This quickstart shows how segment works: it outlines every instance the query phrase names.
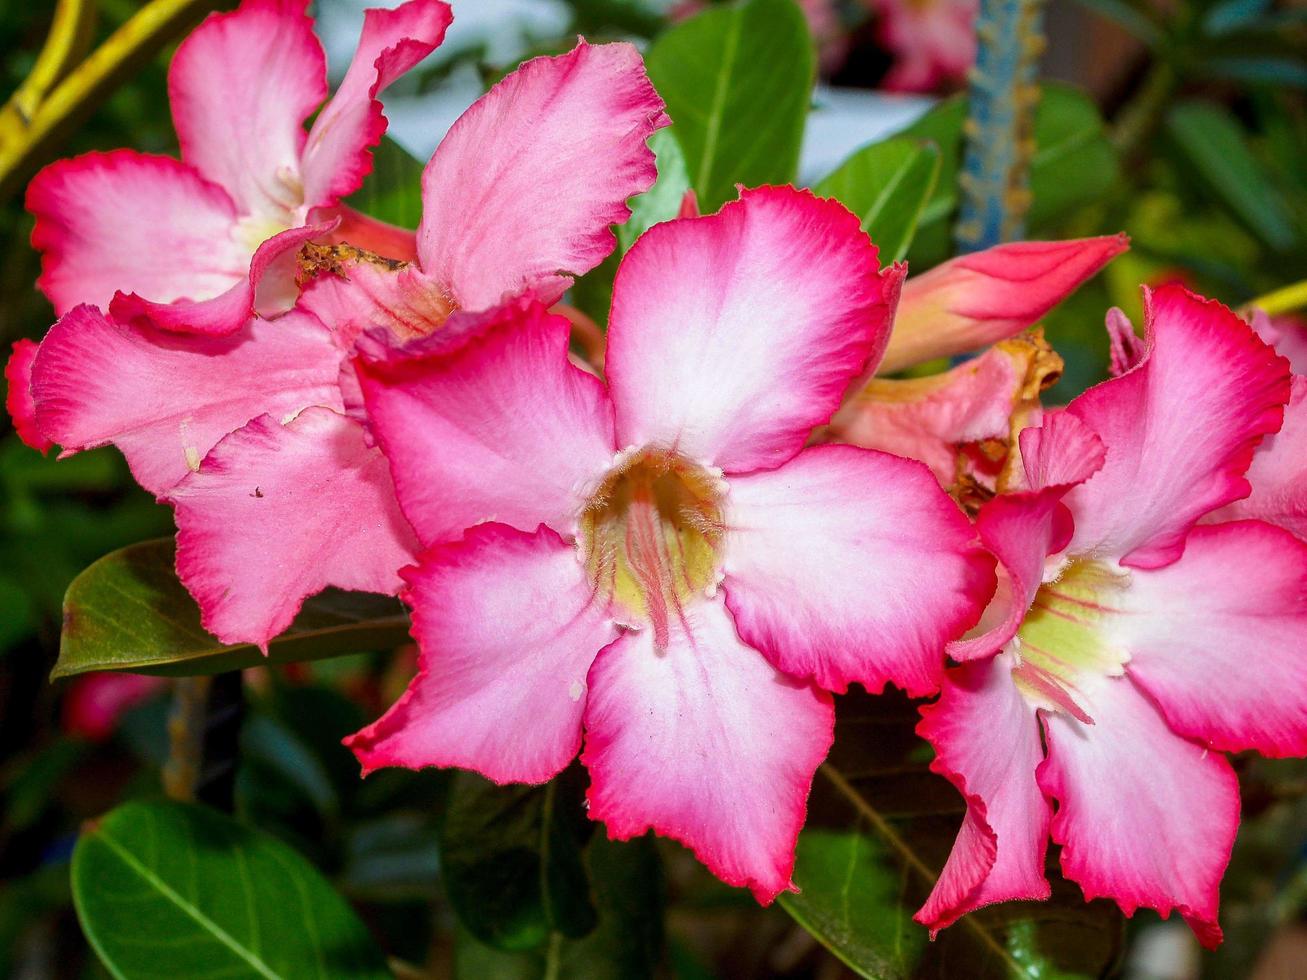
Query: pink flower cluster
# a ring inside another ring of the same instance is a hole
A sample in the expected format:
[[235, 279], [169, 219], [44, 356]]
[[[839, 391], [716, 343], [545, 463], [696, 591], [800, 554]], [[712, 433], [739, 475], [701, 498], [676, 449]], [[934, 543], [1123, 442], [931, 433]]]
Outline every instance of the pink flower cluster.
[[[1063, 871], [1090, 895], [1182, 914], [1206, 943], [1218, 942], [1217, 889], [1236, 830], [1240, 797], [1224, 751], [1307, 754], [1306, 380], [1230, 310], [1173, 286], [1149, 294], [1143, 340], [1118, 311], [1108, 316], [1115, 377], [1055, 411], [1038, 403], [1060, 362], [1036, 333], [1017, 337], [1127, 245], [1122, 237], [1004, 245], [904, 279], [841, 205], [789, 187], [752, 188], [714, 214], [656, 224], [623, 256], [614, 285], [602, 377], [569, 354], [570, 322], [549, 307], [616, 245], [610, 228], [656, 177], [646, 139], [668, 120], [632, 46], [579, 44], [569, 54], [527, 62], [466, 111], [422, 174], [423, 221], [415, 234], [377, 224], [339, 203], [360, 184], [385, 123], [375, 95], [439, 43], [451, 14], [440, 0], [369, 12], [354, 64], [306, 133], [304, 121], [326, 96], [323, 54], [299, 0], [248, 0], [234, 13], [209, 17], [179, 49], [168, 78], [183, 161], [122, 152], [54, 163], [29, 190], [46, 290], [61, 316], [40, 345], [20, 341], [6, 371], [14, 425], [34, 448], [118, 446], [141, 484], [176, 509], [178, 572], [219, 639], [267, 646], [311, 595], [328, 586], [401, 595], [410, 608], [421, 662], [409, 690], [382, 718], [347, 740], [365, 767], [463, 766], [499, 782], [546, 782], [579, 754], [590, 774], [589, 813], [619, 839], [653, 830], [686, 843], [716, 875], [767, 902], [788, 889], [811, 782], [833, 739], [833, 696], [853, 683], [932, 696], [919, 728], [968, 806], [954, 851], [919, 919], [935, 930], [987, 902], [1047, 896], [1046, 840], [1061, 843]], [[872, 375], [995, 345], [942, 375], [904, 382]]]

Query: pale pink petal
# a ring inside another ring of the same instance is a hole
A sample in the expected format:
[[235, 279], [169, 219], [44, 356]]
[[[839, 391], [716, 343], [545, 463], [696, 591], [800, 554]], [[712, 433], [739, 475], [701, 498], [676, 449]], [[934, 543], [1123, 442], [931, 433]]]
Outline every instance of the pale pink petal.
[[225, 643], [254, 643], [266, 651], [268, 642], [290, 625], [305, 599], [330, 586], [348, 590], [394, 594], [400, 587], [399, 569], [411, 561], [417, 542], [398, 509], [385, 458], [365, 443], [361, 425], [330, 409], [312, 406], [284, 425], [268, 414], [256, 418], [219, 441], [205, 457], [198, 471], [188, 474], [164, 496], [177, 512], [177, 574], [200, 605], [203, 626]]
[[182, 336], [148, 328], [121, 324], [84, 305], [69, 312], [48, 332], [33, 365], [31, 386], [39, 429], [68, 453], [112, 443], [124, 453], [136, 479], [151, 493], [161, 494], [194, 468], [219, 439], [264, 412], [281, 419], [311, 405], [342, 407], [336, 381], [341, 355], [317, 321], [292, 314], [273, 322], [254, 321], [238, 334], [225, 337]]
[[1066, 408], [1089, 425], [1108, 447], [1105, 465], [1096, 475], [1071, 491], [1065, 499], [1075, 516], [1076, 530], [1069, 552], [1117, 558], [1132, 567], [1156, 567], [1177, 559], [1183, 550], [1185, 533], [1205, 514], [1250, 492], [1244, 475], [1259, 439], [1278, 430], [1290, 391], [1288, 364], [1255, 336], [1246, 323], [1221, 304], [1202, 299], [1177, 285], [1145, 292], [1147, 356], [1131, 371], [1088, 390]]
[[732, 885], [749, 887], [760, 902], [768, 905], [781, 891], [796, 890], [791, 880], [796, 839], [806, 815], [806, 803], [813, 775], [832, 743], [834, 714], [829, 694], [778, 673], [761, 654], [740, 642], [721, 599], [689, 605], [682, 622], [673, 624], [669, 648], [655, 649], [652, 629], [627, 634], [601, 652], [590, 672], [583, 760], [592, 777], [588, 796], [590, 817], [606, 824], [611, 839], [631, 839], [651, 829], [687, 844], [717, 877]]
[[423, 215], [417, 236], [422, 268], [447, 286], [464, 309], [479, 310], [500, 303], [506, 296], [531, 289], [545, 304], [558, 299], [574, 277], [594, 268], [616, 245], [610, 226], [629, 217], [626, 199], [650, 187], [656, 177], [654, 156], [645, 143], [653, 131], [669, 122], [635, 48], [628, 43], [591, 45], [582, 41], [568, 55], [530, 60], [501, 81], [462, 115], [437, 149], [423, 175]]
[[195, 170], [170, 158], [117, 151], [90, 154], [53, 163], [37, 174], [27, 189], [26, 204], [36, 219], [31, 244], [42, 253], [42, 273], [37, 283], [61, 315], [82, 302], [106, 309], [117, 291], [140, 293], [161, 304], [180, 299], [202, 300], [217, 296], [242, 282], [248, 274], [251, 252], [233, 236], [237, 215], [234, 203], [223, 189], [203, 179]]
[[205, 177], [223, 187], [236, 202], [242, 214], [269, 218], [287, 216], [303, 203], [299, 172], [300, 156], [306, 135], [302, 124], [327, 96], [325, 55], [305, 12], [306, 0], [245, 0], [235, 12], [212, 14], [179, 45], [168, 72], [169, 96], [183, 159]]
[[1071, 487], [1093, 475], [1104, 463], [1104, 447], [1095, 434], [1074, 416], [1061, 412], [1048, 415], [1041, 426], [1025, 429], [1019, 439], [1029, 490], [999, 495], [983, 506], [975, 522], [982, 541], [999, 562], [999, 586], [977, 629], [966, 637], [948, 644], [947, 653], [957, 661], [968, 661], [996, 653], [1015, 636], [1042, 582], [1046, 557], [1064, 549], [1074, 530], [1070, 513], [1061, 501]]
[[1307, 319], [1298, 314], [1284, 314], [1271, 317], [1259, 308], [1255, 308], [1251, 315], [1251, 325], [1262, 339], [1276, 348], [1277, 352], [1289, 359], [1293, 371], [1297, 374], [1307, 374]]
[[1291, 398], [1285, 409], [1283, 425], [1278, 432], [1265, 438], [1255, 453], [1246, 475], [1252, 489], [1248, 497], [1234, 502], [1207, 516], [1204, 521], [1225, 521], [1249, 518], [1258, 519], [1281, 526], [1307, 541], [1307, 377], [1294, 375]]
[[1112, 307], [1106, 315], [1106, 327], [1109, 337], [1110, 359], [1110, 372], [1113, 377], [1120, 376], [1137, 366], [1147, 354], [1147, 348], [1143, 341], [1136, 333], [1132, 323], [1125, 313], [1118, 308]]
[[844, 446], [812, 446], [778, 469], [730, 480], [723, 587], [741, 639], [764, 652], [777, 668], [840, 693], [854, 680], [874, 692], [890, 681], [917, 697], [936, 690], [943, 672], [943, 646], [975, 623], [994, 589], [993, 561], [979, 547], [969, 522], [921, 464], [884, 453]]
[[888, 374], [920, 362], [969, 352], [1011, 336], [1032, 325], [1129, 246], [1125, 235], [1062, 241], [1009, 243], [947, 261], [905, 282], [889, 345], [878, 370]]
[[610, 464], [615, 453], [611, 404], [601, 382], [568, 362], [569, 322], [548, 313], [537, 304], [509, 305], [487, 317], [485, 331], [454, 352], [407, 360], [357, 363], [372, 429], [391, 462], [401, 505], [426, 546], [459, 536], [465, 528], [495, 520], [528, 532], [543, 522], [561, 533], [570, 534], [586, 494]]
[[1220, 751], [1255, 750], [1271, 756], [1307, 756], [1307, 588], [1307, 545], [1280, 529], [1255, 521], [1198, 527], [1189, 536], [1183, 558], [1169, 566], [1151, 571], [1135, 570], [1118, 603], [1122, 614], [1112, 620], [1112, 639], [1130, 652], [1129, 674], [1152, 696], [1173, 730]]
[[626, 255], [616, 277], [605, 364], [616, 407], [618, 437], [621, 445], [657, 443], [732, 473], [777, 466], [800, 450], [812, 428], [828, 420], [848, 388], [883, 350], [901, 269], [878, 270], [877, 252], [851, 213], [837, 202], [791, 188], [767, 187], [743, 192], [714, 216], [663, 222], [646, 231]]
[[184, 298], [166, 302], [157, 302], [136, 294], [117, 293], [110, 304], [111, 315], [121, 322], [153, 326], [176, 332], [217, 336], [234, 333], [242, 328], [254, 313], [261, 283], [273, 265], [312, 239], [326, 236], [334, 227], [329, 224], [294, 228], [276, 234], [259, 245], [250, 261], [247, 275], [218, 296], [199, 301]]
[[44, 453], [54, 444], [42, 434], [35, 417], [35, 405], [31, 390], [31, 378], [32, 366], [39, 349], [36, 343], [27, 339], [20, 339], [13, 344], [11, 356], [6, 364], [4, 375], [7, 383], [6, 408], [16, 432], [22, 442], [31, 448]]
[[1173, 907], [1183, 915], [1207, 947], [1217, 945], [1221, 935], [1217, 920], [1219, 883], [1228, 862], [1238, 824], [1240, 803], [1237, 779], [1224, 756], [1173, 734], [1153, 705], [1128, 677], [1103, 679], [1092, 695], [1092, 726], [1059, 712], [1043, 714], [1048, 756], [1038, 773], [1039, 787], [1059, 804], [1051, 825], [1052, 839], [1062, 845], [1061, 864], [1066, 876], [1080, 884], [1087, 899], [1110, 897], [1130, 916], [1137, 907], [1150, 907], [1167, 916]]
[[413, 634], [421, 648], [419, 672], [404, 695], [381, 719], [346, 740], [367, 772], [385, 766], [456, 766], [474, 770], [499, 783], [548, 781], [574, 758], [581, 744], [582, 717], [587, 701], [586, 677], [597, 653], [619, 635], [602, 602], [598, 601], [572, 546], [544, 526], [530, 535], [496, 523], [472, 528], [462, 540], [427, 550], [417, 567], [405, 570], [406, 600], [413, 608]]
[[378, 144], [387, 126], [377, 95], [439, 46], [453, 17], [449, 6], [441, 0], [411, 0], [394, 9], [366, 9], [363, 29], [354, 57], [340, 86], [316, 118], [303, 149], [302, 170], [304, 201], [310, 206], [329, 205], [355, 191], [372, 168], [370, 149]]
[[954, 848], [928, 900], [914, 918], [935, 932], [975, 909], [999, 901], [1047, 898], [1051, 892], [1043, 871], [1051, 810], [1034, 777], [1043, 756], [1037, 715], [1012, 681], [1010, 658], [1003, 655], [948, 671], [939, 700], [922, 708], [917, 732], [937, 750], [931, 769], [947, 777], [967, 799], [967, 812]]

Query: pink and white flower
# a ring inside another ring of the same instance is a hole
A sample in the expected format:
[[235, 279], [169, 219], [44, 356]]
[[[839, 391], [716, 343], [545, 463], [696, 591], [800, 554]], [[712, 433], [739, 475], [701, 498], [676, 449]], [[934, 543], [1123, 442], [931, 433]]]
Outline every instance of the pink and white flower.
[[[241, 309], [237, 324], [189, 317], [208, 302], [141, 305], [121, 291], [144, 290], [166, 256], [207, 255], [205, 240], [155, 243], [143, 252], [122, 245], [88, 279], [77, 270], [97, 263], [92, 249], [106, 225], [84, 223], [107, 173], [181, 172], [185, 165], [118, 156], [109, 170], [87, 162], [38, 178], [38, 245], [62, 234], [47, 261], [47, 283], [63, 315], [38, 348], [19, 346], [9, 364], [9, 408], [29, 444], [72, 452], [112, 443], [124, 453], [138, 483], [175, 506], [178, 524], [178, 573], [201, 605], [204, 626], [225, 642], [265, 644], [290, 624], [303, 599], [327, 585], [383, 593], [400, 589], [399, 568], [411, 560], [417, 542], [396, 505], [389, 472], [367, 431], [350, 360], [361, 332], [378, 327], [395, 343], [434, 333], [453, 335], [470, 313], [522, 292], [550, 303], [615, 247], [610, 225], [627, 217], [626, 199], [650, 186], [657, 175], [646, 138], [668, 121], [635, 49], [629, 44], [590, 45], [582, 41], [567, 55], [528, 61], [471, 106], [438, 147], [422, 176], [423, 218], [417, 234], [392, 230], [388, 238], [414, 261], [377, 257], [348, 245], [313, 245], [293, 229], [302, 274], [315, 274], [295, 308], [271, 321]], [[394, 11], [370, 11], [355, 64], [309, 134], [280, 139], [274, 122], [296, 127], [314, 101], [291, 85], [321, 53], [295, 5], [249, 1], [234, 14], [208, 19], [178, 51], [171, 87], [185, 152], [226, 181], [243, 206], [270, 206], [290, 165], [303, 186], [324, 189], [313, 201], [333, 199], [361, 179], [381, 122], [374, 92], [438, 40], [449, 17], [446, 5], [416, 0]], [[121, 197], [124, 234], [145, 235], [169, 224]], [[212, 146], [181, 128], [201, 116], [223, 122]], [[239, 120], [218, 113], [228, 103], [253, 114]], [[177, 188], [128, 184], [165, 198]], [[175, 206], [192, 215], [193, 201], [179, 194]], [[427, 41], [403, 39], [424, 23]], [[78, 300], [110, 301], [110, 315], [84, 302]]]
[[537, 305], [510, 305], [485, 318], [476, 340], [456, 350], [363, 360], [359, 372], [369, 417], [391, 465], [401, 506], [426, 550], [404, 576], [421, 654], [419, 674], [389, 713], [348, 740], [367, 771], [384, 766], [461, 766], [500, 782], [543, 782], [567, 766], [585, 740], [590, 814], [619, 839], [654, 830], [685, 842], [723, 881], [750, 887], [762, 903], [788, 888], [811, 779], [833, 736], [830, 694], [856, 681], [875, 691], [890, 681], [917, 695], [934, 690], [942, 673], [942, 645], [974, 622], [993, 585], [992, 571], [963, 515], [920, 463], [848, 446], [802, 447], [882, 353], [902, 268], [879, 269], [876, 250], [844, 207], [786, 187], [749, 190], [712, 217], [677, 219], [651, 228], [626, 255], [615, 280], [606, 362], [607, 384], [568, 362], [568, 323]]
[[979, 0], [865, 0], [879, 18], [878, 39], [895, 58], [893, 66], [882, 82], [882, 86], [890, 91], [928, 93], [963, 82], [976, 57], [975, 19], [979, 9]]
[[1048, 836], [1061, 845], [1062, 870], [1091, 897], [1111, 897], [1128, 913], [1141, 906], [1180, 912], [1206, 946], [1219, 943], [1218, 888], [1238, 826], [1239, 787], [1223, 752], [1253, 750], [1274, 756], [1307, 754], [1307, 661], [1300, 644], [1307, 625], [1307, 544], [1260, 520], [1194, 526], [1210, 513], [1249, 493], [1246, 471], [1257, 443], [1278, 429], [1289, 394], [1289, 367], [1228, 309], [1171, 285], [1146, 294], [1146, 339], [1117, 336], [1115, 358], [1125, 373], [1091, 389], [1020, 436], [1028, 489], [994, 498], [978, 515], [980, 537], [1000, 561], [1000, 587], [975, 634], [949, 645], [962, 666], [949, 671], [940, 699], [924, 709], [919, 731], [937, 750], [933, 767], [954, 782], [967, 799], [967, 815], [952, 854], [918, 920], [938, 930], [978, 906], [1010, 899], [1048, 897], [1044, 858]]

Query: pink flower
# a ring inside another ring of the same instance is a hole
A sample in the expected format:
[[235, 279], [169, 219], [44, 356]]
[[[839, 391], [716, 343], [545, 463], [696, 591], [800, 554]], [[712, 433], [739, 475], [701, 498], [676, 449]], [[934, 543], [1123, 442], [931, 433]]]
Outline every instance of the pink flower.
[[[168, 330], [225, 335], [242, 329], [255, 305], [273, 307], [290, 299], [285, 276], [273, 276], [261, 291], [260, 281], [278, 256], [327, 231], [324, 211], [358, 188], [371, 166], [370, 148], [378, 143], [387, 125], [376, 95], [440, 44], [452, 16], [441, 0], [413, 0], [394, 10], [369, 10], [354, 59], [337, 93], [327, 102], [326, 60], [302, 0], [246, 0], [234, 13], [210, 15], [179, 47], [168, 71], [169, 94], [183, 161], [124, 150], [59, 161], [44, 169], [29, 185], [26, 204], [36, 218], [32, 244], [44, 254], [40, 285], [61, 316], [83, 302], [109, 310], [122, 323], [143, 319]], [[302, 123], [321, 106], [307, 134]]]
[[866, 0], [880, 19], [878, 33], [879, 41], [896, 59], [882, 83], [885, 89], [902, 92], [931, 92], [961, 84], [975, 59], [976, 47], [974, 23], [979, 7], [978, 0]]
[[105, 741], [114, 733], [122, 716], [128, 711], [152, 697], [166, 685], [166, 678], [126, 673], [100, 672], [77, 677], [71, 681], [64, 696], [62, 710], [62, 726], [66, 733], [96, 742]]
[[925, 708], [919, 731], [938, 751], [934, 767], [962, 790], [969, 808], [951, 857], [918, 919], [938, 930], [985, 903], [1049, 895], [1043, 871], [1047, 837], [1062, 845], [1062, 869], [1090, 897], [1113, 897], [1129, 915], [1138, 906], [1179, 911], [1206, 946], [1219, 943], [1218, 888], [1238, 826], [1238, 784], [1223, 752], [1253, 750], [1276, 756], [1307, 753], [1307, 664], [1300, 647], [1307, 624], [1307, 544], [1262, 521], [1195, 526], [1203, 517], [1248, 493], [1246, 472], [1258, 441], [1278, 429], [1289, 392], [1288, 366], [1228, 309], [1171, 285], [1145, 295], [1147, 336], [1142, 344], [1118, 334], [1115, 355], [1125, 373], [1086, 392], [1019, 438], [1029, 489], [997, 497], [980, 511], [977, 528], [1000, 564], [1000, 588], [975, 635], [950, 644], [950, 653], [965, 664], [949, 672], [939, 701]]
[[[437, 149], [422, 176], [423, 218], [417, 234], [392, 230], [389, 240], [416, 259], [408, 264], [343, 246], [304, 245], [300, 270], [312, 279], [295, 308], [274, 320], [246, 316], [230, 334], [176, 332], [137, 317], [106, 316], [89, 304], [71, 307], [34, 352], [24, 345], [10, 362], [10, 410], [30, 443], [54, 442], [70, 453], [112, 442], [122, 451], [139, 483], [175, 506], [178, 524], [178, 572], [202, 608], [204, 626], [225, 642], [265, 644], [289, 625], [304, 598], [328, 586], [389, 594], [401, 588], [398, 569], [412, 559], [416, 542], [396, 503], [389, 472], [370, 436], [350, 361], [358, 335], [371, 327], [390, 328], [391, 342], [457, 331], [445, 323], [524, 291], [550, 303], [615, 247], [610, 225], [627, 217], [626, 199], [650, 186], [657, 173], [645, 140], [667, 120], [636, 50], [627, 43], [593, 46], [582, 41], [567, 55], [528, 61], [470, 107]], [[214, 45], [236, 44], [235, 63], [266, 50], [269, 32], [277, 34], [275, 67], [240, 77], [230, 98], [270, 113], [289, 90], [278, 80], [310, 38], [304, 18], [282, 6], [251, 3], [229, 16], [209, 20], [182, 46], [175, 64], [191, 65]], [[311, 132], [305, 146], [337, 147], [343, 131], [377, 122], [372, 108], [358, 116], [340, 100], [363, 84], [353, 68], [335, 99], [317, 118], [335, 120], [317, 144]], [[417, 2], [369, 15], [361, 49], [378, 46], [389, 28], [446, 8]], [[129, 288], [150, 270], [154, 252], [140, 256], [128, 248], [107, 269]], [[224, 159], [233, 183], [255, 199], [270, 186], [237, 160]], [[270, 153], [272, 122], [259, 119], [249, 143]], [[77, 199], [64, 200], [60, 228], [80, 222]], [[347, 172], [361, 177], [362, 150], [337, 157]], [[377, 56], [381, 80], [392, 78], [399, 55]], [[260, 77], [280, 86], [264, 99], [252, 90]], [[412, 54], [421, 44], [401, 40], [395, 50]]]
[[882, 353], [902, 267], [879, 270], [876, 250], [844, 207], [789, 188], [761, 188], [705, 218], [680, 218], [651, 228], [627, 254], [615, 279], [604, 382], [568, 363], [568, 323], [537, 306], [510, 306], [485, 319], [477, 340], [453, 351], [386, 356], [359, 366], [365, 402], [406, 514], [426, 549], [404, 576], [421, 654], [419, 673], [402, 699], [382, 719], [347, 740], [365, 766], [461, 766], [500, 782], [544, 782], [572, 761], [585, 735], [590, 814], [621, 840], [654, 830], [685, 842], [725, 882], [749, 886], [763, 903], [787, 888], [811, 779], [832, 738], [831, 691], [857, 681], [875, 691], [890, 681], [917, 695], [936, 688], [943, 643], [973, 622], [994, 581], [964, 517], [920, 463], [849, 446], [803, 448], [808, 436]]

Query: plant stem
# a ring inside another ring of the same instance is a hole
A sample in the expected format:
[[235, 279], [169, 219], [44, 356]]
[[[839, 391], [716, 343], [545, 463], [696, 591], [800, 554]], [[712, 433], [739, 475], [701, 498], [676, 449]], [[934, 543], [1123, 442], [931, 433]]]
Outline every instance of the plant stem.
[[1307, 307], [1307, 279], [1254, 298], [1244, 305], [1244, 309], [1259, 308], [1271, 317]]
[[173, 705], [168, 722], [169, 754], [163, 770], [164, 791], [170, 798], [185, 801], [201, 801], [229, 813], [233, 808], [240, 725], [243, 717], [243, 693], [240, 671], [233, 671], [217, 675], [179, 678], [175, 681]]
[[1159, 61], [1153, 64], [1137, 91], [1117, 114], [1111, 129], [1110, 138], [1122, 159], [1127, 160], [1134, 155], [1148, 135], [1156, 128], [1159, 118], [1174, 90], [1177, 78], [1174, 71], [1166, 63]]
[[1030, 203], [1029, 172], [1034, 149], [1033, 120], [1040, 93], [1036, 80], [1039, 59], [1046, 45], [1042, 30], [1042, 0], [982, 0], [976, 26], [978, 45], [976, 63], [970, 74], [968, 116], [964, 126], [965, 152], [959, 180], [962, 202], [953, 235], [959, 253], [976, 251], [1022, 237]]
[[169, 752], [162, 774], [165, 794], [172, 799], [189, 802], [194, 800], [203, 760], [204, 721], [211, 678], [206, 676], [178, 678], [173, 684], [173, 702], [168, 721]]

